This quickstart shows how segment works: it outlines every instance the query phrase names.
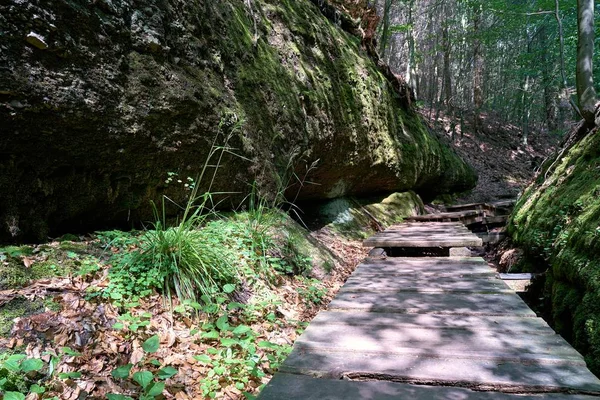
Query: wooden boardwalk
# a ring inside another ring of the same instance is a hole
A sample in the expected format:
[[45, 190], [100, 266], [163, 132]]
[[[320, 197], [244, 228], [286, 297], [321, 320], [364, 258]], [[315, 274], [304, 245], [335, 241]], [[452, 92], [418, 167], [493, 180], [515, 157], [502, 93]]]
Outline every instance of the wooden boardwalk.
[[[285, 399], [442, 399], [597, 399], [600, 394], [600, 381], [587, 369], [583, 357], [558, 335], [521, 300], [480, 257], [389, 257], [382, 259], [366, 259], [356, 270], [326, 310], [320, 313], [296, 342], [290, 355], [259, 397], [264, 400]], [[426, 224], [412, 223], [396, 226], [365, 241], [366, 245], [379, 247], [442, 246], [472, 246], [478, 238], [460, 224], [435, 222]]]

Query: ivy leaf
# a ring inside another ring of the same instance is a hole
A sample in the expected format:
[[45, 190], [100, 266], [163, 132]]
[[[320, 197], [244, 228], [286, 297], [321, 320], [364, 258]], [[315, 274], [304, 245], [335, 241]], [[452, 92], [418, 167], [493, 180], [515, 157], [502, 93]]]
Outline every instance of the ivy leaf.
[[43, 394], [46, 390], [45, 388], [37, 384], [33, 384], [30, 388], [30, 392], [38, 394]]
[[26, 358], [26, 355], [22, 354], [14, 354], [9, 357], [4, 361], [3, 366], [5, 368], [9, 370], [9, 371], [18, 372], [20, 371], [20, 361]]
[[59, 376], [60, 379], [78, 379], [82, 376], [81, 372], [67, 372], [65, 373], [60, 373]]
[[143, 350], [149, 353], [152, 353], [157, 351], [160, 345], [160, 338], [158, 335], [154, 335], [145, 341], [142, 345]]
[[228, 322], [228, 318], [227, 315], [224, 315], [217, 319], [216, 324], [217, 328], [222, 331], [228, 330], [229, 326]]
[[219, 333], [215, 330], [211, 330], [213, 331], [203, 333], [202, 336], [202, 338], [209, 339], [216, 339], [219, 337]]
[[4, 393], [3, 399], [6, 400], [23, 400], [25, 399], [25, 395], [21, 393], [17, 392], [8, 392], [8, 391]]
[[236, 286], [233, 284], [227, 284], [223, 286], [223, 291], [228, 294], [231, 293], [235, 290]]
[[263, 348], [277, 349], [279, 347], [277, 344], [267, 341], [261, 341], [257, 343], [258, 347]]
[[243, 325], [239, 325], [233, 330], [233, 334], [236, 335], [243, 335], [243, 334], [248, 332], [252, 330], [251, 329], [249, 326]]
[[110, 400], [133, 400], [131, 397], [125, 396], [121, 394], [106, 394], [107, 399]]
[[112, 377], [120, 379], [124, 379], [128, 377], [132, 368], [133, 365], [129, 363], [129, 364], [124, 365], [119, 367], [115, 369], [111, 372]]
[[175, 368], [170, 366], [166, 366], [168, 367], [163, 368], [158, 371], [158, 378], [163, 379], [167, 379], [177, 374], [178, 372], [179, 371]]
[[203, 355], [205, 354], [201, 355], [197, 355], [193, 356], [194, 359], [200, 362], [205, 363], [209, 363], [213, 360], [207, 355]]
[[25, 373], [33, 371], [39, 371], [43, 368], [45, 364], [44, 363], [41, 359], [33, 358], [29, 358], [31, 359], [25, 359], [21, 364], [21, 370]]
[[71, 349], [72, 348], [66, 347], [62, 347], [61, 350], [62, 354], [70, 356], [77, 357], [82, 355], [81, 353]]
[[133, 380], [138, 383], [141, 387], [145, 389], [152, 381], [153, 379], [153, 375], [151, 372], [147, 371], [140, 371], [133, 374]]
[[149, 396], [156, 396], [161, 395], [165, 387], [165, 383], [163, 382], [157, 382], [150, 386], [147, 392], [148, 397]]
[[238, 341], [235, 339], [227, 338], [223, 338], [220, 340], [223, 346], [224, 345], [226, 347], [230, 347], [236, 344], [238, 344]]

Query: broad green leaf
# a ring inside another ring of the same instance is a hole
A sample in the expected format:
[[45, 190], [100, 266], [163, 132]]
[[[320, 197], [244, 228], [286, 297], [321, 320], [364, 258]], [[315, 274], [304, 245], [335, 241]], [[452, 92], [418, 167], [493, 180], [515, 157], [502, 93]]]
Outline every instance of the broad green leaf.
[[62, 354], [70, 356], [77, 357], [82, 355], [81, 353], [74, 350], [68, 347], [62, 347], [61, 350]]
[[223, 346], [230, 347], [238, 343], [239, 342], [235, 339], [227, 338], [222, 338], [220, 341]]
[[213, 331], [203, 333], [202, 336], [203, 338], [210, 339], [215, 339], [219, 338], [219, 333], [215, 330], [211, 330]]
[[37, 384], [33, 384], [30, 388], [30, 392], [38, 394], [43, 394], [46, 390], [45, 388]]
[[152, 381], [153, 379], [153, 375], [151, 372], [147, 371], [140, 371], [133, 374], [133, 380], [138, 383], [141, 387], [145, 389]]
[[216, 320], [216, 325], [219, 330], [224, 331], [229, 329], [228, 318], [225, 314], [224, 316], [219, 317], [217, 321]]
[[160, 338], [158, 335], [154, 335], [145, 341], [142, 345], [143, 350], [149, 353], [152, 353], [157, 351], [160, 345]]
[[243, 334], [248, 332], [252, 330], [251, 329], [249, 326], [243, 325], [239, 325], [233, 330], [233, 334], [236, 335], [243, 335]]
[[45, 364], [44, 363], [41, 359], [33, 358], [29, 358], [31, 359], [25, 359], [21, 364], [21, 370], [26, 373], [28, 372], [35, 371], [39, 371], [43, 368]]
[[6, 400], [23, 400], [25, 399], [25, 395], [21, 393], [17, 392], [10, 392], [8, 391], [4, 393], [3, 399]]
[[205, 363], [209, 363], [213, 360], [207, 355], [203, 355], [205, 354], [201, 355], [197, 355], [193, 356], [194, 359], [200, 362]]
[[223, 291], [226, 293], [230, 293], [234, 291], [235, 289], [235, 285], [228, 283], [227, 285], [223, 286]]
[[167, 379], [177, 374], [179, 372], [176, 368], [169, 366], [163, 368], [158, 371], [158, 378], [163, 379]]
[[124, 324], [119, 322], [114, 324], [113, 325], [113, 329], [120, 330], [122, 330], [124, 328]]
[[62, 379], [78, 379], [82, 376], [81, 372], [68, 372], [66, 373], [59, 373], [59, 378]]
[[131, 397], [125, 396], [121, 394], [107, 394], [106, 396], [108, 400], [133, 400]]
[[152, 386], [151, 385], [147, 391], [147, 395], [150, 396], [156, 396], [161, 395], [165, 387], [165, 383], [163, 382], [156, 382]]
[[120, 379], [124, 379], [128, 377], [133, 366], [131, 363], [118, 367], [111, 372], [112, 377]]
[[20, 371], [20, 362], [27, 357], [23, 354], [14, 354], [7, 358], [2, 364], [4, 368], [8, 369], [9, 371], [18, 372]]

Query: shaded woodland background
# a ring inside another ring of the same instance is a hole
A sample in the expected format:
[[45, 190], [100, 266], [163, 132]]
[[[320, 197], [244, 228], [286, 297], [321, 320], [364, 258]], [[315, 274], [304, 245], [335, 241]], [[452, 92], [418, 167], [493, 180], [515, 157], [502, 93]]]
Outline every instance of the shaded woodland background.
[[[380, 15], [378, 51], [395, 73], [404, 77], [421, 103], [431, 108], [434, 116], [440, 109], [464, 119], [467, 111], [473, 111], [477, 128], [481, 128], [481, 113], [489, 113], [520, 126], [525, 144], [531, 130], [541, 130], [551, 134], [561, 134], [579, 119], [570, 103], [577, 103], [575, 87], [575, 71], [577, 43], [577, 2], [552, 0], [487, 0], [377, 0], [375, 4]], [[597, 68], [594, 72], [595, 83], [600, 80]], [[598, 54], [594, 54], [594, 62], [598, 65]]]

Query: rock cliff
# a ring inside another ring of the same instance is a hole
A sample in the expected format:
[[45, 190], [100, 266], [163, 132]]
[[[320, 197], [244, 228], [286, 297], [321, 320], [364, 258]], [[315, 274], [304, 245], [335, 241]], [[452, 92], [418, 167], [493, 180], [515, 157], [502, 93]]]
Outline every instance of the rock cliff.
[[[212, 191], [234, 192], [220, 204], [224, 207], [237, 205], [254, 181], [265, 194], [288, 187], [292, 173], [316, 184], [304, 184], [300, 198], [323, 198], [410, 189], [426, 195], [469, 189], [477, 179], [470, 168], [429, 133], [413, 111], [405, 109], [390, 83], [361, 49], [360, 41], [325, 18], [310, 0], [54, 0], [6, 0], [0, 6], [0, 240], [36, 240], [60, 232], [130, 224], [151, 217], [150, 201], [165, 193], [181, 200], [185, 192], [165, 183], [168, 173], [182, 180], [197, 176], [215, 139], [220, 146], [227, 135], [231, 152], [222, 158]], [[288, 193], [295, 199], [297, 188], [288, 188]]]

